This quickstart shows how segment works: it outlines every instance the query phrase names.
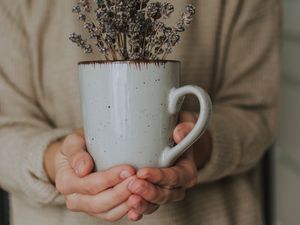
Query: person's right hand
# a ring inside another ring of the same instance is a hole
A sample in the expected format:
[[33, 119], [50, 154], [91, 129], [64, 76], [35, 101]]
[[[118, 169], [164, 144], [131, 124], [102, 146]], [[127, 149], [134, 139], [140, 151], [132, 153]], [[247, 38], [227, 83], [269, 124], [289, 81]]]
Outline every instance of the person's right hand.
[[[136, 180], [135, 171], [131, 166], [125, 165], [118, 166], [105, 171], [92, 173], [94, 165], [93, 160], [86, 150], [84, 137], [81, 131], [68, 136], [63, 140], [50, 145], [45, 154], [44, 163], [46, 172], [53, 183], [55, 183], [57, 190], [65, 196], [66, 205], [69, 210], [76, 212], [84, 212], [90, 215], [109, 221], [116, 221], [124, 217], [131, 209], [127, 202], [128, 199], [132, 194], [127, 187], [131, 181]], [[143, 208], [149, 210], [149, 204], [141, 198], [139, 205]], [[141, 216], [138, 214], [128, 217], [132, 220], [138, 220]]]

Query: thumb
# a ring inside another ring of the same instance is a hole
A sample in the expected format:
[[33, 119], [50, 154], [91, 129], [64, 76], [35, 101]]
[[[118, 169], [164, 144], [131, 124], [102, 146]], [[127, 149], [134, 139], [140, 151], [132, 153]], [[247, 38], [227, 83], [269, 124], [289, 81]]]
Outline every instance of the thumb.
[[65, 156], [66, 157], [69, 164], [72, 168], [78, 177], [83, 177], [91, 173], [94, 167], [94, 163], [92, 158], [90, 154], [86, 151], [86, 147], [84, 138], [81, 134], [77, 133], [67, 136], [65, 139], [62, 146], [62, 151]]
[[187, 135], [191, 132], [195, 125], [194, 122], [183, 122], [179, 124], [178, 124], [175, 129], [173, 133], [173, 138], [176, 144], [180, 143]]
[[78, 177], [84, 177], [91, 173], [94, 167], [94, 163], [92, 158], [89, 153], [84, 150], [77, 153], [74, 157], [71, 164], [74, 171]]

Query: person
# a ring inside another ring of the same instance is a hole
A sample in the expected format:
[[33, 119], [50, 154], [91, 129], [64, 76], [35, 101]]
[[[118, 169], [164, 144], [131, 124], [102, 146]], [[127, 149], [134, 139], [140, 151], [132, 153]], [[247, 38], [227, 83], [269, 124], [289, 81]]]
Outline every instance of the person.
[[[183, 37], [183, 41], [169, 58], [182, 61], [182, 84], [196, 84], [207, 90], [213, 101], [213, 115], [207, 132], [170, 168], [143, 168], [137, 171], [129, 165], [118, 165], [105, 171], [93, 172], [93, 159], [86, 150], [83, 132], [77, 73], [77, 62], [94, 58], [83, 54], [67, 40], [68, 34], [81, 29], [78, 22], [70, 11], [73, 1], [48, 0], [40, 1], [34, 0], [20, 1], [1, 0], [0, 7], [0, 186], [10, 193], [11, 213], [12, 224], [17, 225], [68, 225], [117, 224], [121, 225], [130, 224], [134, 221], [139, 225], [203, 225], [241, 225], [264, 224], [260, 202], [256, 168], [266, 149], [274, 140], [277, 128], [277, 116], [279, 73], [279, 52], [280, 6], [278, 0], [224, 1], [194, 1], [197, 11], [196, 18]], [[174, 140], [178, 144], [192, 128], [196, 120], [198, 103], [193, 97], [188, 97], [184, 104], [179, 123], [174, 132]], [[176, 8], [183, 8], [186, 1], [174, 0]]]

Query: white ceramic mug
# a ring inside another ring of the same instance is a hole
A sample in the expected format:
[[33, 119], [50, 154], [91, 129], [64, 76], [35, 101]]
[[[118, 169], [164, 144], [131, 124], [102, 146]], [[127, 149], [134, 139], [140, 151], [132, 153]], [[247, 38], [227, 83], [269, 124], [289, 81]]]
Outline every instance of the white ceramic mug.
[[[180, 71], [180, 62], [176, 61], [98, 61], [94, 62], [79, 62], [81, 101], [84, 125], [84, 131], [88, 150], [94, 159], [97, 170], [107, 169], [115, 165], [128, 164], [136, 168], [149, 167], [169, 167], [195, 142], [206, 129], [211, 113], [211, 100], [204, 90], [197, 86], [188, 85], [183, 87], [179, 87]], [[199, 117], [193, 130], [177, 145], [173, 147], [172, 133], [177, 123], [177, 118], [184, 96], [188, 94], [194, 94], [199, 99], [200, 109]]]

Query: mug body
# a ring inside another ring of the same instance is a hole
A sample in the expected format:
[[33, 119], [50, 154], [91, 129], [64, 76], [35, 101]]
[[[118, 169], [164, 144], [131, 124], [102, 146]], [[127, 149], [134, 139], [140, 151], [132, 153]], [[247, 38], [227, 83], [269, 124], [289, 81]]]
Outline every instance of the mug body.
[[149, 167], [159, 167], [159, 159], [163, 150], [168, 146], [173, 146], [173, 141], [172, 134], [177, 122], [177, 113], [171, 115], [168, 110], [168, 99], [171, 89], [179, 87], [180, 67], [180, 62], [174, 61], [156, 61], [152, 62], [126, 61], [101, 61], [97, 62], [85, 62], [79, 63], [79, 68], [81, 99], [81, 103], [84, 125], [84, 131], [88, 150], [94, 159], [97, 170], [107, 169], [113, 166], [123, 164], [129, 164], [136, 168]]

